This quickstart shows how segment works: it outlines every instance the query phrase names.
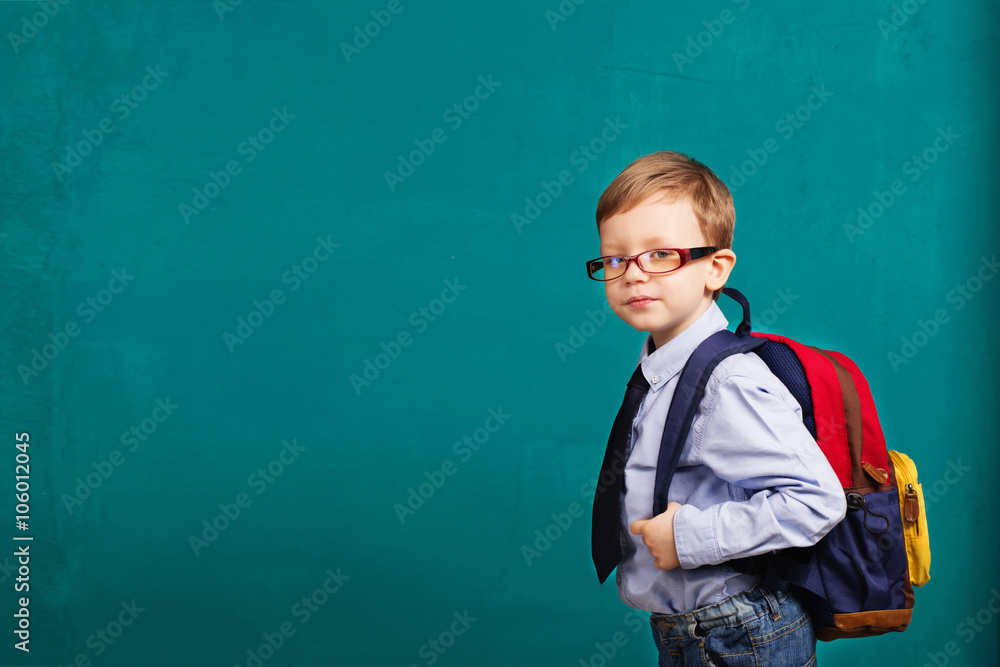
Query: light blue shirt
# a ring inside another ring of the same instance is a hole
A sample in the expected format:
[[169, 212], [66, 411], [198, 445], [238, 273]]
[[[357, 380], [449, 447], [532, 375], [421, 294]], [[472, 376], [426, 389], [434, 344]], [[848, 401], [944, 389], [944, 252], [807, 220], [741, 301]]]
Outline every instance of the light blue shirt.
[[682, 503], [674, 518], [674, 532], [680, 568], [659, 571], [641, 535], [632, 535], [628, 528], [634, 520], [652, 518], [654, 480], [664, 423], [682, 368], [695, 348], [713, 332], [726, 328], [729, 323], [714, 300], [698, 320], [650, 355], [647, 350], [652, 336], [647, 336], [638, 362], [650, 387], [635, 416], [622, 496], [622, 542], [624, 558], [618, 567], [617, 581], [620, 598], [631, 607], [664, 614], [688, 612], [750, 589], [758, 579], [735, 571], [723, 562], [783, 548], [814, 545], [846, 514], [846, 498], [835, 472], [802, 422], [800, 405], [758, 356], [752, 352], [732, 355], [721, 362], [712, 373], [683, 448], [666, 500]]

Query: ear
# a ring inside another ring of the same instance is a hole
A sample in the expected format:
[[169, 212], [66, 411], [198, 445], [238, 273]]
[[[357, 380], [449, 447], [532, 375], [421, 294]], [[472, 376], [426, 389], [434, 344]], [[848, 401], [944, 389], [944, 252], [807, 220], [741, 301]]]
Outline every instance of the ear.
[[709, 270], [709, 274], [706, 280], [706, 288], [711, 291], [718, 290], [724, 286], [736, 262], [736, 255], [731, 249], [722, 249], [713, 254], [711, 260], [711, 266]]

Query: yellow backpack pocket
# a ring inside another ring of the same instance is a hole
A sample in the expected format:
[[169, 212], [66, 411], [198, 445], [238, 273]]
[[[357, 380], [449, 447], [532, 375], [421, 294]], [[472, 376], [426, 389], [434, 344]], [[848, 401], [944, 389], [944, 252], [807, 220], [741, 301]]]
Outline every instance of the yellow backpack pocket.
[[923, 585], [930, 579], [929, 568], [931, 557], [929, 543], [924, 497], [921, 486], [918, 481], [916, 465], [909, 456], [898, 451], [888, 450], [895, 471], [898, 490], [900, 498], [900, 509], [903, 521], [903, 529], [911, 584], [918, 587]]

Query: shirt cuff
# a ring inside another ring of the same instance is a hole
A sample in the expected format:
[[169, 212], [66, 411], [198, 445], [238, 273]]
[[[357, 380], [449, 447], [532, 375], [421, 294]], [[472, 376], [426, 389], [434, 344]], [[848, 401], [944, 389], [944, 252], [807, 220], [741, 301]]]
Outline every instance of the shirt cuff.
[[702, 511], [691, 505], [683, 505], [674, 513], [673, 522], [674, 540], [680, 566], [684, 569], [690, 569], [708, 564], [717, 564], [723, 561], [719, 548], [716, 532], [719, 506], [715, 504]]

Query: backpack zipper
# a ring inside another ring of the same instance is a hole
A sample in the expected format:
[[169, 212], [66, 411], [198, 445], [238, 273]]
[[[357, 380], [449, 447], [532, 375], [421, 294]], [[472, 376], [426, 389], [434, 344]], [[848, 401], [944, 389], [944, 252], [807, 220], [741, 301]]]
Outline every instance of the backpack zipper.
[[893, 460], [897, 477], [902, 481], [905, 492], [903, 499], [902, 513], [904, 520], [910, 524], [915, 535], [920, 537], [919, 512], [919, 499], [914, 485], [916, 481], [911, 473], [911, 462], [905, 459], [894, 452], [889, 454]]

